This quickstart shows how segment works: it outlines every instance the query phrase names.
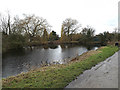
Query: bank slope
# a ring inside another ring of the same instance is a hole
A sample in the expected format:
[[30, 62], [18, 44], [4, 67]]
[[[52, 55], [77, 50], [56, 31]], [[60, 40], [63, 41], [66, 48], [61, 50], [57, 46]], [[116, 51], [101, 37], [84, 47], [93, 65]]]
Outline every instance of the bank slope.
[[3, 88], [64, 88], [66, 86], [78, 76], [84, 72], [82, 71], [84, 71], [91, 68], [93, 66], [94, 66], [100, 62], [104, 60], [112, 55], [117, 51], [118, 51], [118, 47], [112, 46], [105, 46], [100, 48], [95, 51], [90, 51], [81, 55], [77, 57], [73, 60], [67, 64], [61, 65], [56, 65], [48, 66], [36, 69], [37, 70], [32, 70], [26, 73], [23, 73], [16, 76], [9, 77], [5, 79], [2, 80], [3, 84]]

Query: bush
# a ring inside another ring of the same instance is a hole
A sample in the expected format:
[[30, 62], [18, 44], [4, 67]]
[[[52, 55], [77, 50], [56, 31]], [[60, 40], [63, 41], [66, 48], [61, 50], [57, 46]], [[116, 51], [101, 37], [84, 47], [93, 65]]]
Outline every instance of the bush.
[[9, 49], [14, 49], [23, 48], [21, 47], [25, 46], [25, 37], [19, 34], [11, 34], [9, 35], [3, 35], [2, 40], [2, 42], [3, 50], [6, 51]]
[[15, 49], [19, 48], [22, 48], [25, 44], [25, 40], [24, 36], [23, 36], [19, 34], [12, 34], [10, 35], [9, 36], [8, 40], [10, 44], [11, 49], [12, 48], [17, 48]]

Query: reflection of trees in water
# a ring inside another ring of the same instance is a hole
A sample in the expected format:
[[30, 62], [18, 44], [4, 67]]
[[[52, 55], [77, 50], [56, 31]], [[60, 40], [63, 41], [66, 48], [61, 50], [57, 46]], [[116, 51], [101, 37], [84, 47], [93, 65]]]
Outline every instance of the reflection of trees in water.
[[27, 51], [34, 51], [36, 49], [41, 49], [39, 48], [43, 49], [42, 48], [41, 46], [28, 46], [30, 47], [25, 47], [24, 50]]
[[49, 45], [49, 46], [51, 49], [55, 49], [58, 48], [58, 45], [52, 44], [53, 45]]
[[90, 50], [94, 48], [95, 47], [100, 47], [102, 45], [98, 44], [91, 45], [87, 44], [89, 45], [85, 45], [83, 46], [87, 48], [87, 50]]
[[68, 46], [67, 44], [68, 48], [72, 48], [73, 47], [78, 46], [78, 44], [68, 44]]
[[[88, 45], [90, 44], [86, 45], [76, 44], [60, 44], [60, 46], [62, 49], [76, 47], [77, 46], [81, 46], [85, 47], [89, 50], [90, 50], [94, 47], [96, 46], [99, 47], [101, 45], [99, 44], [90, 45], [92, 44]], [[54, 49], [58, 48], [58, 45], [56, 44], [46, 44], [48, 45], [36, 46], [31, 46], [28, 48], [26, 49], [33, 51], [35, 49], [41, 48], [48, 49], [49, 48]]]
[[60, 44], [61, 49], [62, 48], [66, 48], [67, 47], [63, 44]]
[[44, 45], [43, 47], [44, 49], [48, 49], [49, 48], [48, 45]]
[[93, 47], [94, 46], [86, 46], [87, 50], [91, 50]]
[[71, 48], [77, 46], [78, 46], [78, 44], [60, 44], [60, 47], [63, 48]]
[[21, 48], [22, 49], [13, 49], [9, 50], [5, 53], [2, 54], [2, 58], [4, 58], [10, 56], [23, 56], [25, 53], [25, 49]]
[[42, 48], [46, 49], [50, 48], [53, 49], [58, 48], [58, 45], [52, 44], [46, 44], [48, 45], [36, 46], [31, 46], [24, 48], [27, 50], [28, 50], [32, 51], [36, 49], [41, 49], [39, 48], [43, 49]]
[[29, 49], [30, 50], [32, 51], [33, 50], [33, 46], [30, 46]]
[[48, 49], [49, 48], [54, 49], [58, 48], [58, 45], [52, 44], [50, 45], [49, 43], [48, 45], [44, 45], [43, 47], [44, 49]]

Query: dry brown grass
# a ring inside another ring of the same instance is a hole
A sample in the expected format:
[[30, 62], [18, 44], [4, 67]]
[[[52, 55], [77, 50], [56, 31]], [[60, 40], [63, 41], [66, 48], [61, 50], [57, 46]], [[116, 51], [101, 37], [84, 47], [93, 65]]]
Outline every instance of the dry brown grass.
[[[96, 50], [93, 50], [86, 52], [81, 55], [76, 57], [73, 59], [72, 59], [70, 63], [73, 62], [71, 63], [76, 62], [84, 60], [93, 55], [101, 52], [101, 51]], [[99, 49], [106, 48], [104, 47], [100, 47]]]

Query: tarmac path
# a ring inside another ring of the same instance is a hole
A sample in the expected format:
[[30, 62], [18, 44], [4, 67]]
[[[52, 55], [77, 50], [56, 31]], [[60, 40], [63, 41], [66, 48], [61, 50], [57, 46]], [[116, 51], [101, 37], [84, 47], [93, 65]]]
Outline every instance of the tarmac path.
[[120, 50], [119, 52], [117, 52], [112, 56], [108, 58], [104, 61], [100, 63], [94, 67], [92, 67], [92, 69], [84, 71], [84, 73], [77, 77], [77, 79], [73, 81], [67, 86], [64, 88], [118, 88], [118, 53], [120, 54]]

